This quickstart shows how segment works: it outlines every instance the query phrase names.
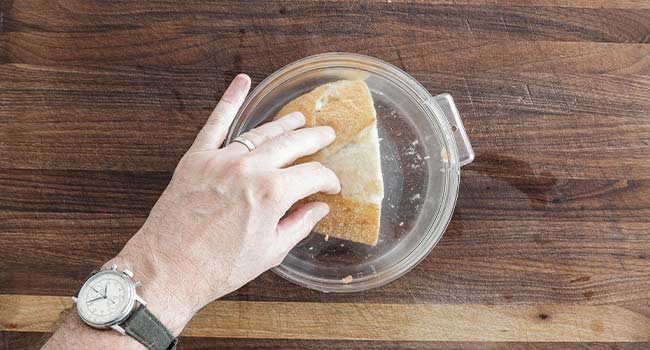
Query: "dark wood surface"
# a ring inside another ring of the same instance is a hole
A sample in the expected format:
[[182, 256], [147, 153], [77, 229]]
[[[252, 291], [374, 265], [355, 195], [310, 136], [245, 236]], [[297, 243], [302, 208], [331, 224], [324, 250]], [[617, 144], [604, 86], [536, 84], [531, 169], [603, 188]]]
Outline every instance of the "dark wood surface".
[[[181, 337], [178, 347], [179, 350], [209, 350], [216, 349], [273, 350], [277, 349], [296, 350], [339, 350], [360, 349], [379, 350], [384, 349], [407, 350], [483, 350], [487, 349], [496, 350], [545, 350], [568, 349], [595, 350], [647, 350], [647, 343], [621, 343], [613, 345], [609, 343], [596, 343], [592, 342], [579, 344], [572, 343], [520, 342], [471, 342], [418, 342], [358, 341], [340, 340], [323, 342], [311, 340], [243, 339], [223, 339], [192, 337]], [[46, 340], [48, 335], [41, 333], [27, 333], [0, 332], [0, 344], [5, 349], [28, 349], [33, 348], [35, 344], [43, 344]]]
[[[230, 79], [238, 72], [248, 72], [256, 83], [285, 64], [311, 54], [332, 51], [356, 52], [379, 57], [408, 71], [433, 93], [450, 92], [455, 98], [478, 158], [464, 169], [457, 208], [447, 233], [430, 256], [401, 280], [365, 293], [344, 295], [323, 294], [297, 287], [268, 272], [230, 296], [228, 300], [343, 303], [509, 305], [620, 305], [647, 316], [650, 299], [650, 2], [643, 0], [609, 1], [570, 0], [356, 1], [313, 2], [297, 1], [222, 2], [218, 1], [54, 1], [0, 0], [0, 294], [64, 296], [72, 294], [88, 271], [114, 255], [143, 222], [182, 156]], [[445, 349], [466, 348], [525, 349], [542, 348], [638, 349], [650, 347], [649, 341], [628, 343], [418, 342], [270, 339], [236, 339], [184, 337], [181, 349], [238, 348], [302, 348]], [[42, 334], [10, 331], [0, 332], [0, 349], [32, 349]]]

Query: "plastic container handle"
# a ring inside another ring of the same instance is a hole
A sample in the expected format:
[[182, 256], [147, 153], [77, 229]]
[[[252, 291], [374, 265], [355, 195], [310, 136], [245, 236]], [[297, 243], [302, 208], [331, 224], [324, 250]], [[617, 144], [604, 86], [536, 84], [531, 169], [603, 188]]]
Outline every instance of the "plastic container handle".
[[474, 159], [475, 155], [467, 134], [462, 122], [461, 118], [455, 103], [451, 95], [447, 93], [445, 93], [433, 97], [432, 99], [439, 108], [444, 116], [450, 124], [458, 149], [459, 161], [460, 166], [464, 166], [471, 163]]

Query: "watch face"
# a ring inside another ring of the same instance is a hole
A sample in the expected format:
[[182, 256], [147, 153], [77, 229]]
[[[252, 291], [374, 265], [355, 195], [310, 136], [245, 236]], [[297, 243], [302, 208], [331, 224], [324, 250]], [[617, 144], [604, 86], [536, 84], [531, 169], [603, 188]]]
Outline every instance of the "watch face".
[[133, 283], [125, 276], [119, 272], [108, 271], [101, 272], [90, 278], [81, 289], [78, 296], [77, 307], [79, 314], [84, 321], [93, 325], [100, 326], [107, 326], [123, 319], [130, 311], [134, 305], [135, 300]]

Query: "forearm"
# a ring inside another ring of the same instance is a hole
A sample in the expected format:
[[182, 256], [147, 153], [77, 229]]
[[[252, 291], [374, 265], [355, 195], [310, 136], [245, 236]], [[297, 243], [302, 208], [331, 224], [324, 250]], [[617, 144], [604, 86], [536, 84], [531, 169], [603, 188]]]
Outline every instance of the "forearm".
[[103, 331], [94, 329], [83, 323], [79, 317], [74, 307], [64, 311], [61, 316], [60, 325], [47, 342], [42, 349], [46, 350], [81, 349], [113, 349], [136, 350], [142, 350], [146, 348], [131, 337], [125, 336], [111, 330]]
[[[156, 267], [142, 251], [139, 257], [131, 255], [129, 248], [125, 250], [102, 266], [101, 270], [108, 270], [112, 264], [118, 265], [120, 269], [126, 268], [135, 272], [134, 279], [142, 281], [142, 285], [137, 288], [138, 295], [147, 302], [148, 308], [174, 336], [178, 336], [195, 312], [191, 306], [180, 302], [178, 297], [170, 295], [168, 289], [164, 287], [167, 282], [168, 277], [156, 271]], [[115, 348], [124, 349], [146, 349], [139, 342], [129, 336], [125, 336], [113, 330], [100, 330], [89, 327], [79, 317], [74, 307], [63, 312], [61, 318], [59, 326], [42, 349], [73, 349], [100, 348], [111, 349]]]
[[[255, 147], [237, 141], [219, 149], [238, 110], [242, 105], [250, 86], [250, 78], [239, 74], [229, 87], [191, 147], [178, 164], [171, 181], [140, 231], [130, 240], [118, 256], [105, 264], [101, 270], [107, 270], [113, 264], [129, 269], [143, 285], [135, 291], [147, 304], [148, 309], [174, 336], [178, 335], [197, 311], [206, 304], [235, 290], [270, 268], [279, 264], [294, 246], [308, 235], [316, 223], [328, 213], [329, 207], [323, 202], [311, 202], [290, 210], [297, 202], [316, 192], [335, 194], [340, 191], [340, 183], [333, 171], [316, 162], [289, 166], [299, 159], [312, 154], [332, 143], [335, 137], [334, 129], [326, 126], [303, 128], [307, 119], [300, 112], [292, 113], [254, 129], [241, 136]], [[111, 330], [103, 331], [93, 329], [84, 324], [72, 309], [44, 349], [76, 349], [97, 348], [142, 349], [141, 345], [132, 338]], [[117, 304], [107, 291], [108, 281], [96, 291], [91, 282], [81, 295], [85, 298], [92, 289], [95, 294], [81, 306], [82, 313], [91, 308], [88, 303], [104, 299], [100, 305], [132, 305], [132, 287], [129, 283], [128, 304]], [[111, 273], [96, 276], [108, 278]]]

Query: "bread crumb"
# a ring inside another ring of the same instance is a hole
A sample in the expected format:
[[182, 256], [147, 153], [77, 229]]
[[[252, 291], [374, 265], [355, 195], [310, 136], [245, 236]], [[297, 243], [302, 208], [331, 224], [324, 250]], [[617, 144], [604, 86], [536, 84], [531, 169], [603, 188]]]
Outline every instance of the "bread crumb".
[[330, 234], [326, 234], [324, 238], [325, 241], [328, 241], [330, 236], [328, 235]]
[[411, 201], [414, 201], [420, 199], [421, 197], [419, 193], [417, 193], [411, 197]]
[[315, 247], [311, 246], [308, 248], [310, 251], [314, 250], [314, 248]]
[[346, 284], [347, 284], [353, 281], [353, 277], [350, 275], [347, 276], [341, 279], [342, 282]]
[[413, 141], [412, 144], [413, 145], [417, 145], [419, 142], [417, 139]]
[[399, 224], [400, 228], [401, 227], [405, 224], [404, 223], [402, 220]]
[[429, 157], [431, 156], [426, 156], [422, 158], [426, 160], [431, 158]]

